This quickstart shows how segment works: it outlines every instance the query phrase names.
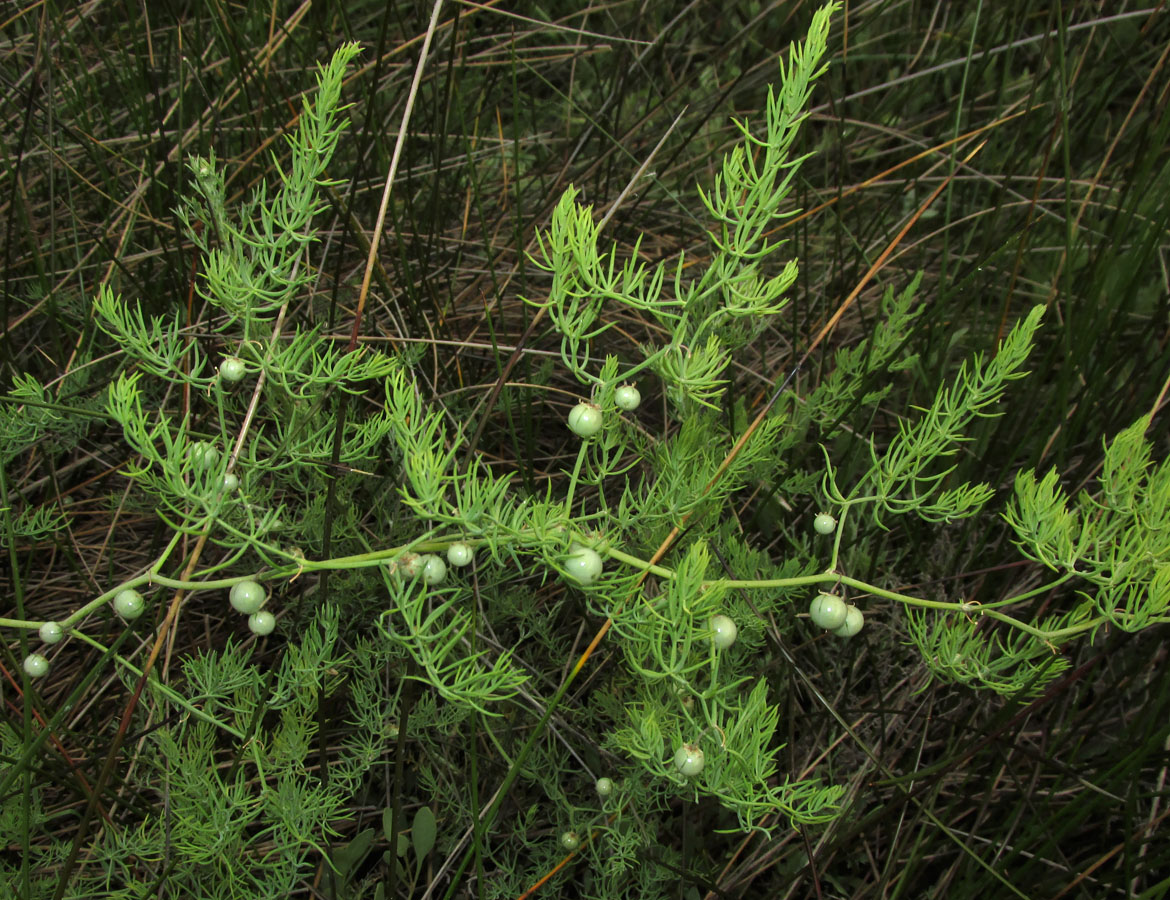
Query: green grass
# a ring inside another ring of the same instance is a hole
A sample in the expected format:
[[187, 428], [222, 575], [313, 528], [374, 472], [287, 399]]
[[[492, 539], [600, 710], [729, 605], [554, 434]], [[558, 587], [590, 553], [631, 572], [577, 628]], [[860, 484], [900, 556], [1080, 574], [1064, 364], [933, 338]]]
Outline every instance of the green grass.
[[[1050, 307], [1025, 379], [1009, 388], [999, 418], [978, 420], [949, 483], [989, 481], [1000, 510], [1018, 468], [1058, 469], [1070, 489], [1097, 476], [1105, 440], [1163, 403], [1170, 356], [1165, 334], [1170, 131], [1163, 55], [1170, 33], [1165, 14], [1024, 1], [1013, 5], [869, 3], [834, 18], [830, 59], [796, 150], [807, 153], [793, 204], [813, 214], [783, 223], [787, 254], [802, 264], [789, 307], [735, 359], [733, 394], [754, 413], [930, 192], [954, 176], [794, 380], [803, 397], [830, 375], [834, 352], [872, 333], [885, 287], [900, 290], [922, 269], [925, 309], [903, 352], [917, 357], [875, 409], [801, 445], [790, 471], [820, 475], [824, 439], [845, 485], [866, 471], [865, 436], [882, 442], [974, 351], [988, 352], [1035, 302]], [[52, 423], [41, 443], [6, 466], [8, 497], [52, 509], [69, 524], [38, 544], [7, 535], [3, 616], [63, 617], [153, 561], [170, 536], [150, 503], [126, 489], [122, 436], [101, 414], [120, 360], [90, 311], [102, 285], [178, 322], [186, 339], [214, 355], [217, 323], [191, 286], [196, 256], [175, 211], [193, 189], [187, 156], [216, 154], [233, 204], [272, 179], [314, 67], [345, 39], [366, 47], [343, 90], [351, 125], [328, 172], [337, 180], [289, 322], [319, 326], [343, 348], [352, 330], [366, 252], [430, 8], [321, 2], [295, 20], [283, 9], [213, 3], [140, 7], [50, 5], [11, 13], [3, 32], [2, 290], [4, 387], [30, 372], [50, 387], [46, 401], [91, 413]], [[576, 447], [560, 424], [581, 390], [557, 362], [558, 337], [520, 297], [545, 298], [549, 281], [527, 256], [570, 183], [609, 220], [604, 234], [654, 263], [679, 253], [705, 266], [704, 213], [693, 185], [708, 184], [736, 137], [729, 115], [759, 123], [779, 51], [806, 32], [813, 4], [530, 6], [516, 11], [444, 5], [413, 111], [359, 332], [364, 342], [413, 356], [417, 377], [450, 426], [469, 422], [479, 454], [533, 492], [563, 487]], [[678, 884], [671, 896], [914, 897], [1159, 897], [1170, 861], [1159, 831], [1166, 805], [1167, 705], [1160, 630], [1131, 635], [1108, 630], [1063, 650], [1070, 667], [1035, 697], [1004, 697], [933, 679], [908, 641], [901, 608], [891, 604], [848, 646], [782, 621], [758, 632], [771, 685], [784, 697], [782, 773], [845, 785], [849, 809], [838, 822], [758, 836], [715, 834], [735, 821], [713, 803], [674, 805], [627, 835], [638, 856], [627, 896], [649, 895], [638, 879]], [[440, 812], [435, 846], [408, 858], [396, 896], [516, 896], [558, 862], [562, 810], [591, 803], [589, 776], [616, 760], [596, 732], [598, 693], [621, 650], [608, 639], [552, 720], [490, 827], [472, 826], [471, 808], [487, 804], [599, 620], [564, 587], [529, 576], [506, 587], [483, 585], [507, 620], [474, 622], [478, 641], [514, 643], [531, 692], [499, 721], [455, 718], [423, 690], [399, 742], [342, 801], [297, 890], [304, 896], [374, 897], [395, 822], [413, 826], [422, 807]], [[133, 848], [135, 829], [169, 790], [148, 738], [174, 710], [151, 699], [110, 755], [134, 682], [115, 675], [113, 652], [141, 663], [150, 646], [110, 621], [91, 634], [105, 651], [72, 642], [25, 705], [17, 691], [23, 638], [6, 631], [4, 710], [18, 733], [44, 740], [11, 796], [39, 803], [31, 832], [5, 828], [7, 864], [30, 860], [48, 895], [74, 896], [100, 830]], [[897, 517], [887, 532], [861, 521], [843, 560], [853, 574], [942, 600], [996, 601], [1041, 583], [1039, 567], [1022, 562], [1004, 522], [990, 514], [943, 527]], [[318, 499], [315, 556], [340, 555], [407, 514], [394, 500], [390, 464], [361, 486]], [[816, 510], [788, 486], [763, 480], [735, 496], [737, 534], [760, 553], [778, 553]], [[243, 640], [212, 599], [196, 599], [180, 620], [161, 673], [174, 689], [190, 689], [189, 659]], [[306, 751], [305, 768], [328, 773], [358, 730], [337, 697], [309, 716], [318, 729]], [[353, 654], [378, 608], [353, 573], [331, 572], [320, 590], [344, 601], [338, 653]], [[612, 352], [630, 356], [635, 342], [663, 339], [655, 322], [632, 314], [613, 321]], [[570, 863], [542, 893], [591, 896], [589, 864]], [[167, 862], [142, 859], [140, 884], [112, 897], [166, 893]], [[644, 389], [645, 429], [657, 436], [670, 425], [664, 402]], [[112, 769], [85, 836], [77, 825], [107, 759]], [[284, 652], [278, 640], [251, 644], [252, 660], [275, 666]], [[374, 848], [341, 874], [329, 868], [362, 840]], [[387, 707], [415, 688], [381, 683]], [[451, 880], [469, 843], [477, 852], [458, 883]], [[300, 581], [288, 588], [287, 606], [308, 605]], [[259, 734], [279, 735], [279, 724], [257, 710]], [[28, 743], [1, 748], [5, 764], [32, 751]], [[1039, 595], [1035, 612], [1061, 609], [1059, 596]], [[222, 752], [214, 759], [231, 774], [246, 763]], [[1155, 457], [1170, 450], [1154, 413]], [[172, 394], [169, 408], [204, 408]]]

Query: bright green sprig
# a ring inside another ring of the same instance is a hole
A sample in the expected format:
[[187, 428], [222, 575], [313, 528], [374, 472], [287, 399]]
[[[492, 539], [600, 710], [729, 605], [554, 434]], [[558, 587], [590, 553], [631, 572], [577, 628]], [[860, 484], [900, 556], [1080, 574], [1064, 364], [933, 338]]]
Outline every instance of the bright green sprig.
[[441, 413], [424, 407], [413, 379], [405, 369], [397, 368], [384, 381], [387, 413], [406, 477], [399, 490], [404, 502], [417, 512], [421, 518], [456, 521], [447, 499], [447, 492], [455, 478], [455, 459], [459, 448], [457, 442], [448, 442]]
[[667, 679], [677, 688], [685, 688], [709, 662], [709, 655], [699, 651], [702, 631], [709, 616], [719, 611], [724, 590], [716, 583], [709, 585], [705, 583], [709, 561], [709, 552], [704, 542], [698, 541], [691, 544], [671, 579], [663, 585], [663, 593], [652, 603], [645, 601], [633, 604], [626, 610], [615, 611], [614, 629], [622, 637], [622, 648], [631, 670], [648, 682]]
[[240, 214], [241, 227], [234, 224], [226, 209], [223, 177], [216, 166], [214, 156], [190, 160], [196, 188], [215, 227], [214, 234], [199, 235], [192, 224], [204, 215], [192, 203], [179, 211], [191, 237], [205, 253], [205, 281], [199, 285], [202, 296], [228, 314], [220, 328], [226, 329], [242, 318], [245, 339], [256, 337], [257, 327], [307, 283], [308, 275], [301, 266], [303, 251], [316, 239], [312, 219], [328, 205], [321, 188], [334, 184], [324, 173], [347, 122], [338, 116], [346, 107], [340, 104], [340, 88], [349, 62], [361, 51], [359, 45], [350, 42], [338, 48], [327, 67], [319, 69], [316, 95], [304, 98], [298, 127], [287, 139], [292, 151], [290, 169], [280, 172], [281, 187], [270, 201], [263, 183]]
[[619, 501], [616, 519], [624, 527], [652, 528], [656, 526], [672, 527], [688, 519], [701, 518], [706, 511], [720, 508], [734, 492], [742, 489], [758, 468], [765, 466], [772, 458], [773, 449], [785, 424], [784, 418], [771, 417], [765, 421], [716, 481], [715, 476], [732, 443], [729, 436], [717, 434], [713, 439], [709, 413], [690, 415], [681, 421], [675, 434], [647, 449], [645, 457], [654, 476], [637, 485], [627, 485]]
[[[151, 317], [148, 326], [139, 304], [134, 310], [106, 285], [102, 285], [94, 302], [94, 320], [98, 327], [113, 338], [138, 367], [158, 378], [177, 383], [208, 383], [207, 377], [200, 378], [196, 375], [202, 368], [201, 354], [197, 343], [184, 341], [181, 337], [179, 322], [175, 317]], [[183, 359], [188, 361], [187, 372], [180, 363]]]
[[874, 454], [875, 469], [871, 475], [879, 507], [895, 513], [913, 510], [926, 520], [945, 521], [972, 515], [991, 497], [991, 488], [985, 485], [964, 485], [948, 490], [939, 490], [942, 481], [953, 467], [927, 475], [935, 461], [954, 455], [964, 438], [963, 431], [976, 416], [991, 417], [999, 414], [995, 408], [1007, 383], [1027, 374], [1021, 368], [1031, 350], [1033, 337], [1044, 311], [1042, 306], [1036, 306], [1011, 332], [993, 359], [985, 367], [977, 354], [969, 369], [964, 365], [950, 388], [940, 387], [934, 402], [915, 425], [900, 424], [898, 434], [880, 460]]
[[[871, 502], [876, 510], [900, 515], [912, 512], [929, 521], [947, 522], [975, 514], [993, 494], [990, 486], [966, 484], [944, 490], [941, 485], [955, 466], [939, 469], [936, 464], [955, 455], [965, 439], [964, 430], [975, 417], [992, 417], [999, 414], [995, 408], [1007, 384], [1027, 374], [1021, 368], [1031, 349], [1033, 337], [1045, 309], [1039, 305], [1015, 326], [993, 359], [985, 365], [978, 354], [968, 367], [965, 362], [952, 384], [940, 387], [931, 406], [913, 423], [900, 422], [898, 433], [880, 458], [871, 441], [870, 452], [873, 467], [846, 497], [836, 485], [833, 464], [826, 457], [825, 494], [842, 507]], [[880, 512], [874, 517], [880, 523]]]
[[464, 593], [460, 589], [426, 590], [398, 576], [387, 576], [388, 589], [393, 606], [378, 618], [379, 631], [386, 639], [407, 652], [421, 670], [421, 674], [408, 676], [422, 681], [448, 701], [459, 706], [472, 708], [485, 715], [499, 715], [492, 706], [514, 695], [528, 678], [511, 664], [512, 650], [505, 650], [488, 663], [486, 651], [467, 651], [472, 621], [467, 611]]
[[789, 158], [814, 82], [823, 71], [829, 23], [837, 4], [830, 3], [816, 13], [805, 44], [793, 46], [787, 67], [781, 62], [781, 86], [778, 94], [769, 89], [765, 137], [754, 137], [746, 123], [736, 123], [744, 138], [726, 157], [712, 190], [699, 196], [719, 228], [710, 238], [717, 252], [699, 281], [683, 283], [683, 257], [678, 260], [673, 298], [662, 296], [665, 268], [661, 265], [650, 271], [635, 262], [639, 250], [636, 244], [627, 263], [618, 266], [616, 247], [603, 256], [597, 250], [601, 226], [593, 221], [592, 208], [576, 202], [577, 189], [570, 187], [559, 200], [546, 235], [538, 233], [539, 253], [533, 262], [553, 275], [547, 301], [527, 301], [545, 309], [562, 337], [561, 352], [565, 366], [584, 384], [602, 384], [590, 371], [590, 343], [610, 326], [596, 324], [607, 299], [647, 312], [672, 331], [672, 339], [665, 347], [642, 346], [644, 360], [624, 374], [627, 379], [646, 366], [663, 378], [671, 401], [682, 411], [691, 403], [716, 409], [728, 379], [722, 377], [734, 349], [743, 345], [768, 317], [778, 314], [786, 304], [785, 294], [798, 275], [797, 263], [790, 260], [777, 275], [766, 275], [763, 264], [780, 246], [763, 236], [775, 220], [789, 214], [781, 209], [803, 157]]
[[1020, 552], [1052, 569], [1077, 576], [1092, 587], [1085, 594], [1109, 622], [1127, 631], [1137, 631], [1165, 618], [1170, 602], [1170, 459], [1154, 466], [1151, 443], [1144, 436], [1149, 422], [1144, 417], [1119, 433], [1106, 448], [1098, 492], [1081, 491], [1072, 510], [1069, 497], [1059, 486], [1059, 475], [1054, 469], [1038, 481], [1034, 472], [1021, 472], [1015, 480], [1015, 495], [1003, 516], [1018, 536]]
[[936, 675], [950, 681], [991, 690], [1002, 695], [1034, 696], [1070, 666], [1067, 658], [1059, 654], [1053, 642], [1039, 635], [1081, 634], [1092, 627], [1092, 604], [1081, 603], [1067, 614], [1049, 619], [1032, 633], [1013, 627], [1002, 629], [991, 634], [976, 629], [973, 616], [953, 613], [928, 617], [910, 606], [906, 618], [910, 637], [919, 648], [928, 669]]
[[716, 410], [728, 380], [722, 377], [731, 360], [730, 350], [717, 335], [709, 334], [703, 344], [687, 347], [679, 343], [670, 345], [654, 357], [651, 368], [663, 379], [667, 387], [667, 394], [677, 407], [684, 407], [688, 401]]
[[786, 66], [782, 57], [780, 87], [778, 94], [770, 85], [766, 113], [766, 137], [756, 138], [746, 123], [735, 122], [745, 140], [724, 157], [722, 169], [709, 193], [700, 192], [702, 201], [719, 227], [719, 233], [711, 237], [719, 251], [716, 261], [701, 280], [697, 293], [689, 299], [691, 303], [702, 302], [710, 292], [720, 292], [736, 269], [730, 262], [744, 263], [764, 258], [774, 252], [777, 245], [764, 239], [765, 230], [777, 219], [785, 216], [781, 207], [804, 157], [791, 158], [791, 149], [800, 125], [807, 116], [807, 107], [813, 85], [826, 68], [821, 62], [826, 50], [830, 19], [838, 5], [831, 2], [815, 13], [805, 43], [791, 46]]
[[[662, 265], [649, 273], [644, 265], [636, 264], [637, 246], [627, 262], [618, 266], [616, 246], [603, 257], [598, 251], [601, 225], [593, 221], [592, 207], [577, 203], [578, 190], [571, 185], [563, 194], [554, 210], [547, 234], [537, 233], [539, 256], [533, 257], [533, 263], [553, 275], [548, 300], [541, 302], [526, 298], [527, 303], [546, 309], [552, 323], [562, 336], [561, 353], [565, 366], [584, 384], [603, 383], [588, 371], [591, 362], [589, 343], [608, 329], [609, 325], [595, 326], [605, 301], [610, 300], [649, 312], [664, 323], [672, 324], [678, 319], [680, 302], [661, 297], [664, 275]], [[625, 377], [631, 377], [638, 369], [632, 369]]]
[[779, 716], [779, 709], [767, 702], [767, 682], [760, 679], [741, 703], [719, 710], [712, 718], [713, 733], [720, 739], [717, 748], [713, 739], [707, 742], [713, 749], [707, 754], [708, 762], [702, 775], [704, 791], [708, 791], [736, 814], [742, 831], [759, 829], [768, 835], [772, 829], [761, 824], [763, 817], [780, 814], [788, 821], [815, 824], [831, 821], [837, 817], [845, 788], [839, 785], [825, 785], [813, 779], [798, 781], [778, 780], [776, 756], [785, 747], [774, 739]]
[[223, 480], [228, 459], [222, 445], [197, 438], [182, 429], [173, 431], [173, 419], [162, 413], [155, 414], [153, 423], [143, 404], [142, 373], [121, 373], [110, 386], [107, 405], [110, 416], [121, 425], [125, 440], [139, 456], [139, 461], [125, 464], [124, 473], [161, 501], [157, 511], [175, 530], [193, 532], [201, 528], [209, 517], [216, 515], [224, 500]]
[[68, 527], [69, 519], [55, 508], [45, 505], [43, 506], [25, 508], [12, 519], [12, 532], [14, 536], [24, 539], [40, 539], [63, 530]]

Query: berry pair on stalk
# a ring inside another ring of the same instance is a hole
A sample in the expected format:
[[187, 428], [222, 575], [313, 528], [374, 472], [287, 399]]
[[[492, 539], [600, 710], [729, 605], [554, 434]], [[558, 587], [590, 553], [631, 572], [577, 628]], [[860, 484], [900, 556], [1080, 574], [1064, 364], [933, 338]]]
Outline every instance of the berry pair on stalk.
[[266, 636], [275, 629], [275, 617], [261, 608], [266, 601], [266, 591], [258, 582], [246, 580], [234, 585], [229, 594], [229, 603], [239, 612], [249, 616], [248, 624], [251, 631], [260, 636]]
[[846, 604], [842, 598], [834, 594], [821, 592], [811, 603], [809, 616], [816, 624], [840, 637], [847, 638], [856, 635], [863, 627], [864, 617], [860, 610], [853, 604]]
[[[447, 576], [447, 564], [438, 556], [431, 554], [418, 555], [409, 551], [393, 561], [396, 565], [395, 571], [404, 578], [410, 580], [421, 576], [422, 582], [432, 586], [442, 583]], [[460, 546], [466, 547], [466, 545], [455, 544], [448, 550], [448, 558], [452, 560], [452, 565], [465, 565], [470, 562], [470, 556], [464, 557], [462, 550], [455, 550], [454, 555], [451, 551]], [[469, 554], [471, 548], [467, 548]]]
[[[847, 638], [852, 637], [860, 631], [864, 623], [863, 613], [854, 605], [845, 603], [842, 598], [832, 593], [822, 592], [812, 602], [810, 609], [810, 617], [816, 624], [840, 637]], [[837, 523], [835, 517], [828, 513], [822, 512], [814, 517], [813, 528], [819, 534], [828, 536], [835, 531]]]

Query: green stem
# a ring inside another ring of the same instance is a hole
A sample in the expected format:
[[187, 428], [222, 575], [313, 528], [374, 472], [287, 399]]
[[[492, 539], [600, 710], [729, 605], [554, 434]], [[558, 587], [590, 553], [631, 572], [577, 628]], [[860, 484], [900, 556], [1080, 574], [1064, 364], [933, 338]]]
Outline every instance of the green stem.
[[[1028, 592], [986, 605], [962, 601], [933, 601], [893, 591], [835, 572], [835, 565], [819, 574], [773, 579], [715, 579], [703, 582], [703, 588], [758, 589], [829, 585], [844, 585], [866, 594], [921, 608], [963, 613], [972, 616], [988, 616], [1041, 639], [1055, 641], [1093, 629], [1105, 621], [1101, 616], [1089, 622], [1051, 631], [1037, 628], [999, 611], [999, 607], [1012, 606], [1064, 584], [1075, 574], [1070, 572]], [[445, 550], [452, 542], [466, 540], [460, 536], [438, 537], [429, 532], [407, 545], [321, 561], [305, 560], [268, 571], [264, 577], [271, 580], [293, 576], [299, 572], [346, 569], [376, 566], [404, 552], [435, 552]], [[107, 602], [120, 590], [153, 584], [189, 591], [223, 590], [257, 576], [249, 575], [201, 581], [190, 581], [159, 575], [157, 570], [170, 553], [179, 536], [176, 534], [151, 571], [125, 582], [82, 607], [59, 624], [68, 628]], [[616, 561], [667, 580], [675, 579], [676, 571], [664, 566], [656, 565], [604, 543], [597, 548]], [[574, 492], [587, 448], [587, 442], [581, 442], [565, 503], [570, 515]], [[1, 617], [0, 626], [28, 630], [38, 629], [45, 622]], [[834, 563], [839, 551], [842, 525], [847, 514], [847, 506], [841, 509], [833, 552]], [[522, 534], [510, 535], [521, 546], [541, 540], [537, 536]]]
[[588, 445], [588, 439], [583, 439], [581, 442], [569, 484], [565, 504], [566, 513], [571, 519], [572, 515], [572, 506], [573, 498], [578, 481], [584, 458]]
[[596, 549], [602, 550], [609, 557], [639, 570], [648, 572], [662, 578], [672, 579], [676, 576], [673, 570], [659, 565], [652, 565], [644, 560], [621, 551], [611, 546], [605, 545]]

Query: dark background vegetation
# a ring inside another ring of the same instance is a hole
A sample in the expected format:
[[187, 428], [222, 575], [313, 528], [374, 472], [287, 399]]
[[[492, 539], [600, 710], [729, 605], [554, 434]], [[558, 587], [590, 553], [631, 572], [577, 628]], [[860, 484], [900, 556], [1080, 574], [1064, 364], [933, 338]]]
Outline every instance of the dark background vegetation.
[[[830, 69], [818, 85], [799, 149], [807, 154], [793, 202], [810, 214], [786, 222], [787, 250], [803, 267], [788, 311], [737, 364], [734, 392], [754, 406], [797, 360], [821, 326], [941, 179], [955, 176], [798, 378], [798, 391], [816, 383], [833, 350], [868, 333], [885, 286], [900, 288], [921, 268], [926, 309], [913, 340], [918, 361], [866, 428], [880, 437], [975, 351], [987, 351], [1033, 303], [1049, 306], [1028, 379], [1009, 390], [1000, 418], [980, 421], [954, 476], [1007, 488], [1019, 467], [1059, 468], [1071, 489], [1095, 476], [1105, 439], [1160, 404], [1170, 366], [1167, 271], [1170, 172], [1167, 58], [1170, 21], [1158, 2], [944, 2], [854, 2], [833, 21]], [[664, 145], [617, 208], [607, 234], [652, 262], [684, 251], [702, 263], [705, 225], [694, 183], [708, 184], [736, 136], [729, 115], [759, 121], [780, 52], [803, 35], [815, 5], [803, 2], [616, 3], [445, 4], [409, 129], [361, 333], [367, 341], [415, 347], [432, 400], [484, 427], [478, 449], [534, 487], [555, 476], [563, 445], [542, 432], [567, 411], [569, 393], [532, 391], [530, 403], [484, 403], [514, 347], [526, 348], [511, 380], [576, 389], [546, 364], [557, 343], [520, 300], [546, 288], [525, 254], [563, 190], [572, 183], [601, 211], [615, 203], [658, 142]], [[322, 224], [319, 278], [291, 315], [348, 335], [368, 241], [430, 6], [334, 1], [313, 3], [11, 3], [0, 14], [2, 157], [0, 164], [0, 380], [28, 371], [50, 384], [96, 336], [87, 307], [103, 282], [153, 312], [187, 315], [194, 258], [173, 211], [190, 186], [187, 155], [215, 153], [238, 199], [275, 174], [273, 163], [317, 64], [343, 39], [366, 46], [345, 91], [352, 125], [330, 170], [339, 181]], [[848, 811], [835, 826], [761, 841], [708, 837], [698, 817], [681, 819], [674, 837], [729, 896], [850, 897], [1009, 896], [1098, 898], [1164, 895], [1170, 866], [1164, 827], [1170, 710], [1163, 629], [1132, 637], [1104, 632], [1067, 650], [1072, 667], [1036, 698], [1014, 699], [931, 681], [893, 614], [852, 643], [803, 646], [798, 660], [821, 697], [795, 684], [786, 734], [793, 772], [832, 745], [830, 779], [851, 785]], [[68, 498], [73, 527], [31, 589], [56, 593], [66, 609], [88, 596], [83, 572], [105, 584], [130, 564], [107, 550], [116, 526], [100, 499], [114, 489], [117, 435], [95, 428], [67, 457], [46, 453], [10, 475], [21, 492]], [[947, 528], [907, 523], [869, 536], [874, 555], [896, 549], [907, 588], [988, 602], [1035, 578], [991, 516]], [[764, 487], [742, 501], [740, 518], [759, 547], [772, 547], [784, 501]], [[830, 448], [845, 474], [867, 462], [856, 434]], [[110, 735], [95, 727], [84, 774], [92, 779]], [[1167, 451], [1164, 415], [1153, 417], [1159, 459]], [[635, 336], [648, 326], [632, 319], [617, 324]]]

